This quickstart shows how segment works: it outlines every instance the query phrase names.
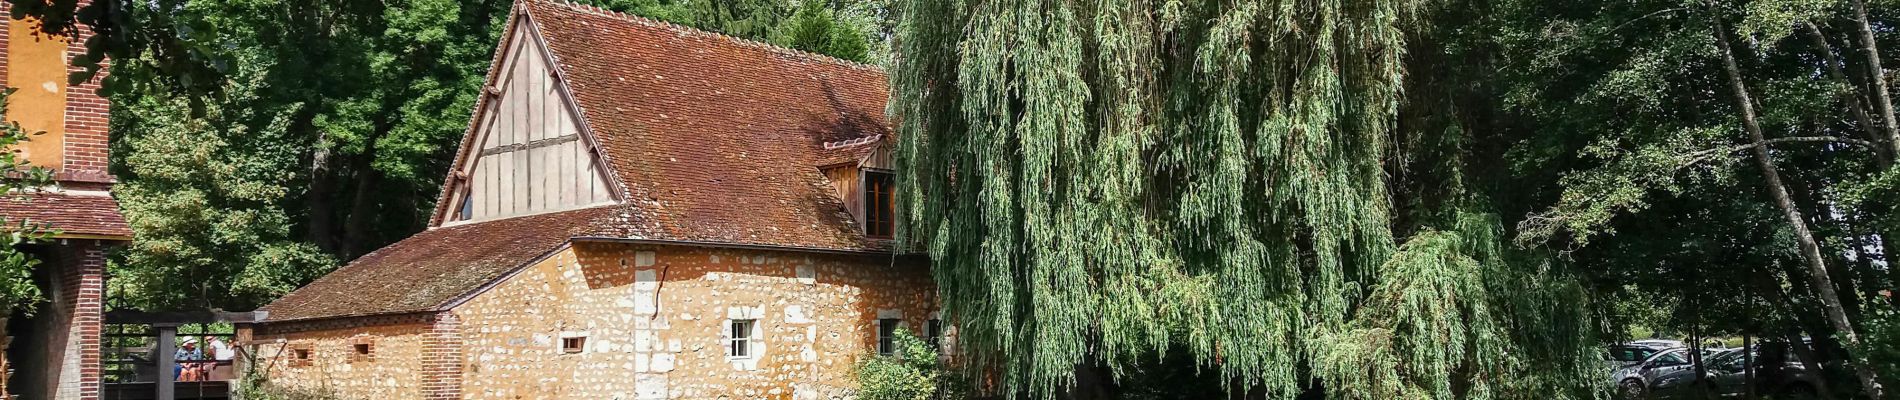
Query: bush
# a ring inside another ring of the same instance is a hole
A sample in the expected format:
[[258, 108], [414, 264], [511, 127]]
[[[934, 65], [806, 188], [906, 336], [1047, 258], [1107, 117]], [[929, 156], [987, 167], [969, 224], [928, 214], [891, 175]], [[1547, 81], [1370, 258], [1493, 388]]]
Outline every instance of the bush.
[[909, 400], [960, 399], [964, 397], [960, 390], [955, 390], [939, 359], [937, 351], [905, 329], [900, 329], [894, 334], [893, 343], [896, 348], [892, 355], [871, 355], [858, 368], [857, 374], [859, 386], [858, 400]]
[[1884, 305], [1887, 299], [1875, 299], [1866, 303], [1870, 305], [1864, 313], [1862, 328], [1864, 337], [1857, 356], [1868, 361], [1870, 365], [1875, 366], [1883, 380], [1882, 384], [1890, 394], [1896, 390], [1900, 390], [1900, 310]]

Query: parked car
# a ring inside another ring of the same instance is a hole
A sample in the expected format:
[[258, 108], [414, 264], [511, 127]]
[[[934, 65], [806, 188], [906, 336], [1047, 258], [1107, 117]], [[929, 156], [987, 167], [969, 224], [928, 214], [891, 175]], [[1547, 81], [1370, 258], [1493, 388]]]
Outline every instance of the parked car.
[[1647, 346], [1627, 344], [1608, 346], [1605, 356], [1607, 361], [1613, 369], [1617, 369], [1641, 363], [1662, 350]]
[[1619, 398], [1627, 400], [1700, 398], [1698, 392], [1706, 391], [1717, 398], [1740, 398], [1746, 393], [1748, 384], [1747, 365], [1751, 360], [1758, 366], [1754, 380], [1758, 394], [1775, 396], [1779, 399], [1808, 399], [1817, 398], [1820, 377], [1807, 370], [1802, 364], [1771, 349], [1765, 355], [1758, 351], [1752, 359], [1743, 349], [1728, 349], [1703, 358], [1706, 380], [1699, 379], [1688, 349], [1671, 349], [1658, 352], [1640, 363], [1621, 368], [1612, 375]]
[[1658, 350], [1662, 350], [1687, 347], [1684, 342], [1676, 340], [1660, 339], [1646, 339], [1628, 342], [1627, 345], [1643, 346], [1653, 348]]
[[1638, 363], [1625, 366], [1612, 374], [1611, 378], [1615, 385], [1618, 397], [1627, 400], [1637, 400], [1657, 398], [1668, 398], [1682, 392], [1678, 386], [1688, 383], [1693, 383], [1695, 376], [1694, 366], [1689, 359], [1687, 349], [1675, 348], [1656, 352]]

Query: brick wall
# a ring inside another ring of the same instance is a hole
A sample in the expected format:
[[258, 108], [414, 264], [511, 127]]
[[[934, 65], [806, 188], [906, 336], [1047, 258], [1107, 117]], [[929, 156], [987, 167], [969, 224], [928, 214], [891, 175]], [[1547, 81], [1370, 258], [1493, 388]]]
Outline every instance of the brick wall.
[[420, 361], [421, 371], [421, 388], [423, 399], [461, 399], [463, 368], [463, 342], [461, 338], [463, 327], [458, 316], [450, 313], [437, 314], [424, 338], [423, 349], [424, 353]]
[[66, 240], [33, 252], [45, 262], [37, 272], [51, 286], [41, 288], [48, 301], [39, 305], [27, 323], [7, 326], [7, 334], [16, 338], [9, 346], [17, 348], [8, 363], [16, 372], [9, 383], [10, 395], [39, 399], [97, 399], [100, 395], [100, 346], [102, 290], [105, 242], [93, 240]]
[[[97, 93], [100, 83], [108, 73], [103, 70], [90, 81], [64, 87], [63, 116], [59, 117], [59, 130], [44, 127], [47, 131], [60, 134], [60, 156], [56, 166], [43, 161], [40, 166], [57, 169], [59, 180], [82, 182], [109, 182], [108, 165], [108, 132], [109, 102]], [[73, 37], [50, 38], [42, 39], [62, 42], [65, 48], [64, 56], [59, 59], [28, 60], [29, 63], [60, 63], [70, 73], [84, 71], [81, 67], [72, 66], [70, 60], [85, 53], [85, 41], [92, 36], [91, 30], [82, 26], [75, 30]], [[0, 18], [0, 86], [20, 88], [24, 90], [37, 89], [32, 82], [12, 82], [8, 80], [9, 65], [14, 61], [7, 56], [10, 41], [15, 39], [7, 29], [8, 25], [22, 23], [11, 18]], [[6, 14], [10, 4], [0, 4], [0, 14]], [[91, 0], [79, 0], [76, 6], [85, 7]], [[56, 160], [48, 157], [34, 157], [46, 160]], [[68, 82], [61, 80], [57, 84], [64, 85]]]
[[[934, 288], [922, 263], [891, 267], [890, 258], [767, 251], [578, 242], [572, 249], [529, 268], [452, 311], [463, 318], [467, 366], [463, 395], [473, 398], [558, 397], [563, 398], [684, 399], [743, 398], [827, 399], [848, 394], [855, 386], [853, 369], [861, 355], [875, 350], [877, 318], [900, 316], [911, 329], [919, 328], [934, 309]], [[757, 319], [751, 356], [740, 359], [729, 358], [729, 322], [734, 319]], [[561, 349], [564, 337], [586, 337], [583, 350], [568, 354]]]
[[11, 2], [0, 1], [0, 15], [5, 15], [10, 17], [5, 18], [0, 18], [0, 88], [7, 87], [13, 87], [7, 82], [8, 62], [9, 58], [6, 49], [8, 49], [10, 44], [10, 37], [9, 26], [15, 22], [10, 16]]
[[[259, 358], [253, 370], [264, 375], [275, 386], [306, 394], [341, 394], [343, 398], [388, 399], [406, 399], [423, 398], [423, 363], [430, 336], [436, 325], [433, 314], [401, 315], [351, 318], [255, 327], [249, 330], [250, 341], [240, 343], [249, 352]], [[370, 344], [371, 353], [366, 357], [357, 352], [357, 344]], [[296, 350], [306, 350], [310, 357], [306, 360], [295, 359]]]
[[[108, 161], [108, 101], [97, 94], [100, 82], [106, 77], [106, 71], [102, 71], [89, 81], [69, 86], [66, 94], [64, 129], [65, 133], [63, 179], [86, 181], [102, 181], [109, 180], [107, 173]], [[77, 37], [68, 43], [67, 60], [86, 53], [84, 42], [93, 35], [90, 29], [80, 28]], [[68, 72], [81, 72], [85, 68], [73, 66], [68, 62]], [[83, 7], [90, 0], [83, 0], [78, 3]]]
[[72, 345], [67, 354], [68, 359], [77, 359], [77, 381], [62, 381], [62, 393], [76, 394], [77, 399], [96, 399], [100, 397], [102, 380], [101, 339], [103, 317], [105, 250], [106, 243], [101, 240], [76, 241], [69, 249], [77, 256], [73, 266], [66, 270], [66, 278], [62, 280], [68, 295], [67, 300], [73, 303], [71, 326], [73, 332]]

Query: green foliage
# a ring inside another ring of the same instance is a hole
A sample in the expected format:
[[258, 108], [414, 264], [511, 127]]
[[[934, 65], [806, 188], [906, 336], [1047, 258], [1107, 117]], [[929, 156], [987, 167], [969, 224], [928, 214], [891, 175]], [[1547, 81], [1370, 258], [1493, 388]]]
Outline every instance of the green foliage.
[[[1349, 6], [1301, 1], [1217, 3], [1171, 1], [1075, 3], [1025, 0], [964, 3], [909, 1], [896, 40], [903, 58], [892, 71], [894, 118], [901, 122], [897, 155], [902, 239], [919, 243], [933, 258], [942, 300], [973, 370], [995, 371], [999, 392], [1051, 397], [1074, 386], [1077, 368], [1097, 361], [1124, 375], [1145, 356], [1179, 347], [1228, 387], [1281, 399], [1317, 389], [1337, 398], [1588, 397], [1599, 376], [1583, 373], [1594, 359], [1580, 286], [1530, 254], [1516, 260], [1501, 250], [1501, 228], [1474, 194], [1452, 185], [1414, 213], [1420, 220], [1397, 227], [1385, 167], [1396, 140], [1408, 31], [1419, 26], [1414, 1], [1377, 1]], [[1459, 181], [1457, 138], [1431, 141], [1454, 147], [1419, 164], [1441, 172], [1434, 180]], [[1402, 240], [1394, 231], [1419, 232]]]
[[[1864, 342], [1857, 352], [1865, 355], [1865, 359], [1870, 365], [1879, 366], [1882, 377], [1887, 378], [1883, 385], [1889, 388], [1900, 387], [1900, 309], [1888, 304], [1876, 304], [1865, 318], [1864, 328], [1866, 337]], [[1871, 301], [1891, 301], [1891, 298], [1878, 298]]]
[[[114, 172], [122, 182], [115, 190], [136, 235], [114, 262], [114, 290], [140, 308], [206, 307], [253, 308], [328, 271], [332, 266], [419, 230], [431, 209], [451, 151], [461, 137], [508, 1], [409, 0], [394, 2], [317, 2], [269, 0], [242, 2], [190, 1], [128, 4], [118, 17], [173, 22], [193, 51], [186, 53], [113, 41], [138, 35], [134, 32], [101, 33], [92, 44], [116, 53], [113, 78], [144, 78], [148, 80], [106, 91], [113, 102]], [[151, 76], [147, 66], [184, 62], [185, 53], [215, 61], [214, 79], [187, 85]]]
[[805, 0], [790, 17], [782, 24], [774, 38], [774, 43], [791, 48], [814, 52], [852, 61], [863, 62], [869, 61], [869, 49], [866, 35], [847, 21], [843, 20], [821, 0]]
[[288, 122], [299, 110], [298, 105], [277, 105], [255, 99], [260, 80], [245, 76], [229, 90], [236, 100], [226, 105], [213, 105], [195, 117], [183, 99], [153, 96], [114, 105], [113, 131], [121, 136], [116, 155], [124, 182], [114, 189], [137, 238], [123, 250], [123, 259], [113, 264], [115, 295], [134, 304], [159, 309], [226, 307], [262, 304], [328, 271], [335, 261], [312, 245], [295, 240], [290, 229], [292, 222], [280, 205], [296, 175], [300, 151], [282, 144], [291, 133]]
[[[1455, 31], [1446, 34], [1464, 63], [1483, 66], [1456, 81], [1477, 82], [1460, 104], [1502, 146], [1510, 147], [1500, 163], [1512, 169], [1484, 180], [1493, 194], [1529, 215], [1517, 225], [1519, 244], [1559, 249], [1572, 270], [1585, 271], [1590, 292], [1617, 300], [1601, 311], [1605, 327], [1634, 324], [1674, 334], [1784, 336], [1792, 332], [1816, 337], [1823, 347], [1833, 347], [1830, 337], [1845, 338], [1825, 316], [1830, 300], [1821, 296], [1809, 271], [1822, 269], [1845, 299], [1900, 284], [1876, 259], [1891, 263], [1893, 241], [1891, 181], [1893, 150], [1881, 127], [1874, 87], [1859, 75], [1870, 69], [1850, 0], [1750, 0], [1691, 3], [1665, 0], [1623, 3], [1474, 0], [1455, 3]], [[1762, 145], [1794, 204], [1821, 243], [1820, 260], [1802, 258], [1794, 226], [1767, 189], [1764, 168], [1749, 156]], [[1743, 111], [1718, 49], [1730, 48], [1767, 142], [1759, 143], [1744, 130]], [[1871, 26], [1891, 25], [1890, 11], [1875, 9]], [[1857, 317], [1849, 300], [1844, 315]]]
[[725, 34], [746, 39], [764, 41], [786, 47], [858, 62], [869, 62], [883, 58], [884, 37], [871, 35], [881, 22], [891, 17], [883, 3], [889, 0], [869, 0], [837, 2], [817, 0], [790, 1], [779, 0], [589, 0], [589, 2], [611, 9]]
[[947, 379], [947, 373], [935, 349], [905, 329], [900, 328], [893, 337], [894, 353], [890, 355], [869, 354], [857, 368], [858, 391], [857, 398], [867, 400], [919, 400], [962, 399], [963, 395], [954, 384]]
[[[0, 215], [0, 313], [22, 310], [30, 312], [33, 304], [43, 297], [32, 278], [34, 269], [41, 261], [21, 250], [21, 246], [47, 240], [53, 234], [34, 221], [24, 220], [10, 220]], [[7, 117], [7, 100], [16, 89], [7, 88], [0, 92], [0, 122], [0, 148], [0, 201], [19, 201], [18, 196], [34, 192], [51, 182], [51, 171], [31, 164], [14, 147], [44, 132], [28, 132], [18, 123]]]

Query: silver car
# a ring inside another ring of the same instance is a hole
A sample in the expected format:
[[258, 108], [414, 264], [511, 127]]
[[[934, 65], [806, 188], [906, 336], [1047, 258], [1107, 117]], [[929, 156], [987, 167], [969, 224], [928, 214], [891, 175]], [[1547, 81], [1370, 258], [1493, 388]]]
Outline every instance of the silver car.
[[1666, 395], [1684, 392], [1684, 386], [1694, 384], [1696, 377], [1694, 365], [1690, 360], [1687, 349], [1677, 348], [1656, 352], [1641, 362], [1623, 367], [1612, 374], [1612, 381], [1616, 384], [1618, 399], [1644, 399], [1669, 397]]

